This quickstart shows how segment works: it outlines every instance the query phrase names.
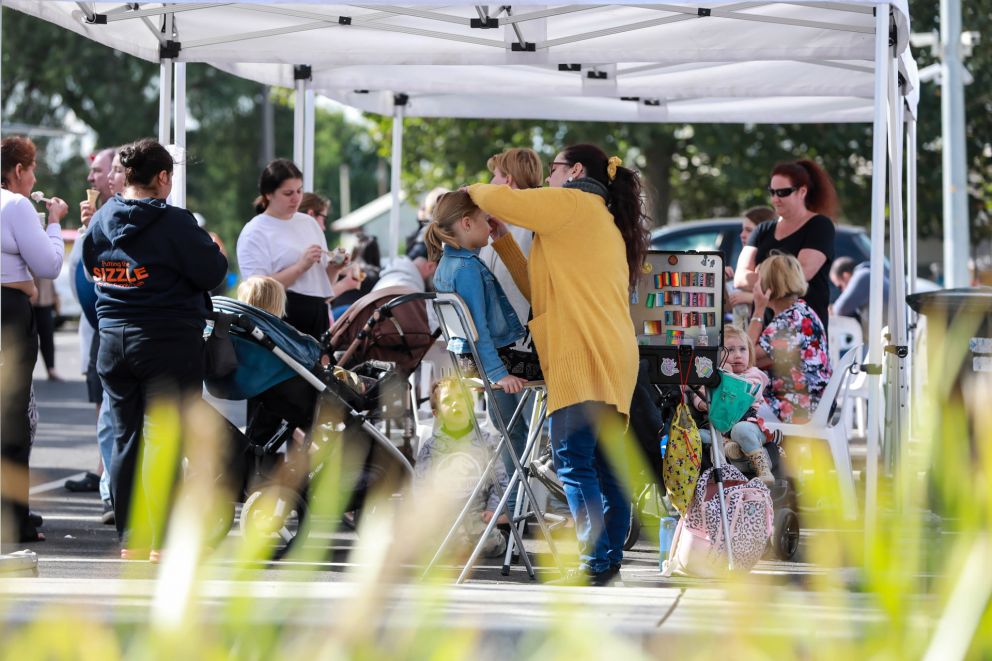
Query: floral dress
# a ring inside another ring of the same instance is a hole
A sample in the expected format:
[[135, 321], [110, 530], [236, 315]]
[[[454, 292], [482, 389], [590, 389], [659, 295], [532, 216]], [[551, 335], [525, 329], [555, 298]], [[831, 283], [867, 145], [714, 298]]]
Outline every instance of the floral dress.
[[802, 299], [798, 299], [793, 305], [774, 317], [758, 339], [758, 345], [768, 354], [772, 361], [769, 371], [770, 380], [764, 394], [767, 402], [781, 422], [794, 423], [806, 422], [818, 404], [832, 373], [827, 350], [827, 339], [821, 320]]

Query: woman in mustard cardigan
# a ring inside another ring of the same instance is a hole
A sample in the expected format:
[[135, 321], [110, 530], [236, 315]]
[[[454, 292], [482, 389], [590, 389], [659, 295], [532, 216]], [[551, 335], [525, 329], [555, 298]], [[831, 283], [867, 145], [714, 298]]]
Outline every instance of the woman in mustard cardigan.
[[533, 318], [529, 325], [547, 384], [551, 439], [557, 472], [576, 523], [582, 565], [567, 577], [565, 582], [606, 585], [618, 577], [629, 520], [629, 499], [599, 443], [619, 441], [602, 430], [625, 428], [638, 371], [638, 350], [629, 310], [629, 293], [643, 262], [649, 240], [637, 174], [590, 144], [565, 148], [550, 165], [549, 188], [517, 190], [502, 185], [478, 184], [467, 188], [474, 202], [488, 214], [505, 222], [532, 230], [535, 234], [529, 260], [525, 259], [502, 224], [493, 221], [494, 246], [532, 306]]

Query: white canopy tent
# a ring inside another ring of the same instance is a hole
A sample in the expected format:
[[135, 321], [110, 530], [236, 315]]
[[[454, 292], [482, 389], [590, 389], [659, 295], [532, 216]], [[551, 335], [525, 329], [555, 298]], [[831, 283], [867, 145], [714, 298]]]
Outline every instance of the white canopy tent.
[[[295, 86], [297, 93], [295, 157], [312, 180], [313, 89], [360, 108], [395, 116], [393, 188], [398, 195], [403, 116], [509, 117], [615, 121], [872, 122], [874, 130], [872, 196], [872, 288], [869, 347], [870, 386], [866, 525], [874, 521], [880, 424], [881, 313], [886, 201], [886, 144], [890, 145], [894, 322], [894, 345], [905, 346], [905, 312], [900, 291], [902, 267], [901, 166], [903, 118], [908, 119], [910, 172], [915, 171], [915, 67], [908, 53], [909, 20], [906, 0], [826, 2], [670, 2], [665, 4], [544, 6], [526, 2], [511, 7], [391, 5], [369, 2], [360, 7], [325, 3], [206, 3], [183, 0], [165, 5], [47, 0], [3, 0], [6, 5], [57, 24], [122, 51], [163, 64], [160, 140], [183, 145], [184, 90], [180, 89], [184, 62], [205, 62], [259, 81]], [[914, 181], [909, 179], [910, 254], [915, 254]], [[173, 69], [176, 73], [176, 107], [170, 103]], [[170, 141], [170, 111], [176, 115], [176, 138]]]

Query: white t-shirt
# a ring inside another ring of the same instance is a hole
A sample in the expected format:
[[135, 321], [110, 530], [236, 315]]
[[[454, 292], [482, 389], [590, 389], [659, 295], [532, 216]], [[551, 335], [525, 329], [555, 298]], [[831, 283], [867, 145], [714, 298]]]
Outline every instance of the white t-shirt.
[[[263, 213], [256, 216], [242, 229], [237, 242], [237, 255], [241, 276], [245, 278], [256, 275], [270, 276], [291, 266], [297, 262], [307, 247], [316, 244], [326, 251], [327, 247], [326, 238], [314, 218], [306, 214], [297, 212], [290, 220], [282, 220]], [[320, 261], [313, 265], [286, 289], [300, 294], [327, 298], [332, 295], [331, 284], [326, 273], [328, 258], [325, 252]]]

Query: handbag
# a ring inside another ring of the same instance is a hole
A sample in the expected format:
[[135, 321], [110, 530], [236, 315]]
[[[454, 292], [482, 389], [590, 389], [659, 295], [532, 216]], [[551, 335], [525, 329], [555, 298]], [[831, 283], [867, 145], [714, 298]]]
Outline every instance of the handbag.
[[205, 379], [221, 379], [233, 373], [238, 368], [238, 359], [230, 335], [230, 327], [235, 316], [221, 312], [212, 312], [211, 316], [214, 322], [212, 330], [205, 343]]
[[692, 499], [700, 471], [702, 445], [699, 431], [686, 403], [681, 401], [676, 410], [675, 416], [670, 428], [668, 444], [663, 460], [662, 469], [666, 492], [673, 507], [684, 515]]
[[727, 433], [744, 415], [753, 406], [755, 398], [760, 391], [760, 384], [754, 384], [728, 372], [721, 370], [719, 384], [710, 390], [709, 419], [716, 430], [722, 433]]

